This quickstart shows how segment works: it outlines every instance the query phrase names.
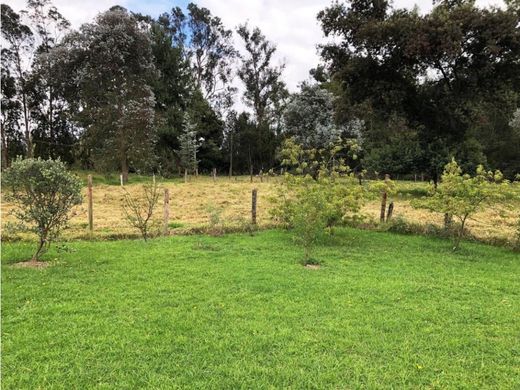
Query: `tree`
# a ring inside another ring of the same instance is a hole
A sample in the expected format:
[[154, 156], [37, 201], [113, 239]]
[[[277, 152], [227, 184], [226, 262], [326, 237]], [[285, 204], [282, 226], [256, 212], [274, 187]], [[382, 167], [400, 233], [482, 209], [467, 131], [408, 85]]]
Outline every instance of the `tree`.
[[132, 196], [127, 190], [123, 188], [124, 193], [123, 198], [123, 206], [122, 206], [125, 217], [130, 224], [140, 232], [144, 240], [147, 241], [154, 227], [156, 220], [153, 219], [155, 209], [158, 203], [160, 192], [160, 188], [154, 179], [153, 183], [143, 185], [143, 195]]
[[199, 161], [196, 156], [200, 146], [195, 126], [190, 116], [186, 113], [183, 131], [179, 137], [180, 148], [179, 153], [181, 163], [185, 171], [185, 176], [189, 172], [198, 175], [198, 167]]
[[510, 183], [504, 179], [500, 171], [485, 171], [481, 165], [477, 168], [475, 176], [464, 174], [456, 161], [454, 159], [446, 165], [439, 184], [430, 188], [430, 197], [418, 201], [414, 203], [415, 207], [423, 208], [448, 215], [458, 220], [459, 224], [456, 228], [452, 229], [453, 246], [453, 250], [457, 250], [464, 235], [467, 220], [477, 212], [496, 203], [505, 201], [511, 191]]
[[314, 263], [318, 261], [311, 258], [313, 249], [327, 229], [331, 233], [335, 227], [349, 219], [355, 218], [363, 202], [364, 196], [364, 188], [357, 184], [357, 180], [346, 163], [345, 156], [356, 153], [357, 145], [353, 142], [338, 141], [324, 149], [305, 148], [290, 138], [284, 142], [281, 154], [283, 159], [281, 163], [289, 169], [284, 176], [284, 180], [278, 188], [278, 195], [273, 213], [276, 218], [294, 231], [294, 240], [304, 248], [304, 264]]
[[69, 31], [70, 24], [49, 0], [30, 0], [27, 4], [27, 10], [23, 11], [29, 21], [37, 43], [28, 81], [28, 91], [33, 127], [32, 132], [34, 147], [34, 155], [46, 158], [59, 158], [72, 164], [74, 158], [72, 147], [76, 140], [75, 135], [75, 130], [68, 112], [68, 106], [63, 95], [64, 80], [70, 76], [59, 68], [60, 55], [59, 50], [54, 50], [59, 44], [64, 35]]
[[[518, 105], [520, 85], [520, 37], [518, 9], [511, 5], [503, 9], [494, 7], [487, 9], [477, 7], [473, 1], [438, 1], [431, 12], [420, 16], [417, 10], [392, 9], [388, 1], [369, 2], [361, 0], [353, 0], [345, 3], [335, 3], [321, 12], [318, 18], [326, 35], [337, 37], [334, 41], [322, 46], [322, 56], [341, 96], [340, 110], [348, 115], [353, 112], [367, 123], [365, 138], [384, 132], [391, 118], [401, 118], [408, 129], [416, 134], [422, 158], [414, 164], [437, 181], [443, 166], [454, 155], [460, 160], [462, 165], [473, 170], [479, 164], [491, 163], [514, 172], [509, 162], [518, 141], [507, 127], [507, 120]], [[368, 139], [370, 148], [380, 147], [376, 139]], [[507, 141], [501, 144], [495, 140], [505, 137]], [[391, 136], [387, 130], [385, 138]]]
[[179, 149], [179, 142], [178, 138], [183, 128], [184, 113], [189, 106], [193, 88], [190, 71], [190, 66], [188, 61], [184, 56], [182, 47], [178, 46], [175, 40], [175, 27], [169, 16], [165, 14], [154, 20], [150, 18], [144, 18], [150, 29], [154, 62], [159, 75], [152, 84], [156, 102], [155, 112], [157, 125], [157, 137], [156, 150], [158, 167], [162, 175], [170, 175], [180, 167], [180, 160], [175, 151]]
[[270, 116], [274, 109], [275, 104], [286, 92], [285, 83], [280, 79], [285, 65], [275, 66], [271, 64], [273, 56], [276, 50], [275, 45], [268, 41], [259, 28], [250, 29], [246, 24], [238, 26], [237, 32], [244, 42], [246, 54], [240, 56], [241, 63], [238, 71], [238, 75], [245, 87], [244, 98], [245, 103], [253, 109], [259, 127], [270, 124], [272, 118]]
[[292, 95], [288, 104], [284, 112], [284, 135], [292, 137], [305, 148], [322, 148], [327, 147], [337, 142], [346, 130], [344, 126], [337, 126], [335, 122], [335, 99], [332, 93], [317, 84], [311, 85], [307, 83], [303, 83], [300, 87], [300, 92]]
[[169, 19], [175, 35], [175, 40], [183, 50], [190, 64], [196, 88], [200, 90], [204, 99], [210, 101], [213, 108], [223, 113], [232, 105], [232, 95], [236, 92], [236, 88], [231, 85], [233, 74], [232, 66], [237, 54], [232, 43], [232, 31], [225, 28], [220, 18], [211, 14], [210, 10], [190, 2], [187, 7], [188, 13], [187, 17], [179, 7], [173, 9], [171, 15], [163, 14], [162, 19]]
[[[25, 146], [25, 153], [27, 157], [33, 157], [33, 146], [31, 128], [31, 118], [30, 105], [28, 95], [28, 84], [29, 72], [27, 63], [27, 58], [32, 54], [34, 47], [34, 37], [30, 27], [25, 24], [21, 21], [20, 15], [15, 12], [7, 4], [1, 4], [1, 26], [2, 37], [7, 44], [2, 46], [2, 71], [8, 71], [12, 78], [12, 88], [11, 99], [18, 103], [9, 107], [21, 111], [21, 117], [23, 124], [23, 131]], [[11, 114], [12, 118], [19, 114]]]
[[81, 180], [69, 172], [60, 160], [24, 159], [19, 158], [13, 162], [11, 166], [2, 174], [2, 183], [6, 191], [6, 201], [11, 202], [15, 205], [14, 215], [21, 221], [25, 229], [36, 234], [39, 239], [37, 249], [33, 256], [31, 261], [36, 262], [53, 241], [58, 237], [60, 232], [67, 224], [72, 207], [81, 203]]
[[89, 155], [97, 169], [109, 170], [118, 167], [121, 171], [124, 182], [128, 180], [129, 169], [150, 169], [154, 162], [154, 147], [156, 139], [155, 114], [155, 98], [151, 86], [157, 75], [154, 64], [149, 33], [138, 22], [136, 18], [120, 7], [113, 7], [108, 11], [99, 15], [93, 23], [82, 25], [79, 31], [69, 34], [63, 41], [68, 53], [66, 65], [73, 69], [72, 80], [76, 87], [77, 94], [68, 95], [68, 102], [77, 108], [75, 117], [79, 125], [85, 129], [83, 139], [87, 146]]
[[16, 81], [8, 69], [2, 61], [1, 80], [1, 98], [0, 121], [1, 151], [1, 166], [3, 170], [8, 167], [10, 162], [13, 158], [24, 154], [23, 140], [19, 128], [19, 124], [22, 117], [22, 106], [20, 102], [17, 98]]

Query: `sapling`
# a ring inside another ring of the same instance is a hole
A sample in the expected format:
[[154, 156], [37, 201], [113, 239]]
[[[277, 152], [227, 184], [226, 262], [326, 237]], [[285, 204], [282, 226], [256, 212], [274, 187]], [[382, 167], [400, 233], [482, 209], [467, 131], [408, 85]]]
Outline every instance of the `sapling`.
[[492, 205], [506, 200], [511, 192], [510, 182], [504, 180], [500, 171], [486, 171], [481, 165], [477, 167], [476, 174], [472, 176], [464, 173], [454, 159], [445, 166], [440, 182], [436, 188], [433, 184], [430, 189], [430, 196], [419, 200], [412, 203], [414, 207], [421, 208], [451, 216], [458, 222], [457, 226], [453, 225], [449, 232], [452, 236], [453, 242], [453, 250], [457, 250], [464, 236], [467, 220], [479, 212]]
[[154, 180], [153, 182], [144, 185], [142, 194], [133, 195], [124, 188], [123, 202], [122, 206], [125, 217], [130, 224], [140, 232], [142, 237], [146, 242], [149, 237], [157, 221], [153, 218], [155, 209], [158, 204], [160, 193], [160, 188], [157, 182]]

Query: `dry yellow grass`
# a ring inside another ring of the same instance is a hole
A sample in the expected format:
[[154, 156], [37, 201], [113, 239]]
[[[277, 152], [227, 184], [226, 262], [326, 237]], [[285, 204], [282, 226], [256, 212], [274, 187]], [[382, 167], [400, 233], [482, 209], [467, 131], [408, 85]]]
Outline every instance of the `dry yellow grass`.
[[[270, 178], [260, 182], [258, 177], [250, 184], [249, 177], [227, 178], [220, 178], [215, 182], [207, 177], [198, 177], [187, 183], [177, 180], [161, 183], [162, 188], [168, 188], [170, 192], [170, 225], [178, 228], [170, 230], [181, 233], [208, 225], [210, 209], [222, 210], [221, 219], [226, 225], [233, 226], [250, 220], [251, 192], [252, 188], [258, 188], [258, 223], [260, 227], [265, 227], [273, 224], [269, 211], [273, 207], [271, 198], [275, 195], [276, 178]], [[123, 215], [122, 207], [123, 191], [120, 186], [94, 183], [93, 195], [94, 211], [94, 238], [109, 238], [135, 235], [136, 231], [130, 227]], [[501, 214], [496, 211], [490, 210], [478, 214], [468, 222], [468, 229], [474, 236], [487, 240], [497, 239], [502, 240], [510, 240], [514, 237], [518, 211], [509, 211]], [[394, 218], [402, 217], [411, 222], [425, 225], [430, 224], [440, 226], [442, 222], [442, 215], [412, 208], [410, 204], [410, 197], [397, 196], [392, 199], [395, 205]], [[65, 239], [89, 238], [87, 213], [86, 188], [84, 188], [84, 203], [74, 209], [69, 228], [62, 233]], [[371, 200], [363, 207], [362, 213], [369, 220], [378, 221], [380, 205], [378, 200]], [[6, 235], [5, 224], [15, 220], [9, 213], [12, 208], [10, 204], [2, 202], [2, 230]], [[143, 190], [140, 183], [124, 186], [134, 196]], [[156, 210], [156, 217], [159, 221], [162, 217], [163, 197], [161, 193], [160, 203]], [[403, 183], [403, 187], [415, 186], [419, 188], [425, 183]]]

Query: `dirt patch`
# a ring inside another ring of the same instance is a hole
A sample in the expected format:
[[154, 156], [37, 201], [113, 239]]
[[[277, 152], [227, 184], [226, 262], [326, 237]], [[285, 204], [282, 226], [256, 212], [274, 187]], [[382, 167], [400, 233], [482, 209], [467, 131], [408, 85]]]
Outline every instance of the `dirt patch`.
[[308, 269], [316, 270], [320, 269], [320, 265], [318, 264], [306, 264], [304, 267]]
[[29, 268], [42, 269], [47, 267], [51, 265], [51, 263], [43, 261], [22, 261], [24, 262], [20, 262], [12, 264], [13, 269], [14, 268]]

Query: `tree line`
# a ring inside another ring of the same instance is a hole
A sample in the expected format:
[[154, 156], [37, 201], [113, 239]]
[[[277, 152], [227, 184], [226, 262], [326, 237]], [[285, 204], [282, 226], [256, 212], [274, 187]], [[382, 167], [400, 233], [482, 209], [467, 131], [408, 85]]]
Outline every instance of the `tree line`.
[[[7, 5], [1, 4], [2, 40], [1, 74], [2, 78], [1, 125], [2, 167], [7, 167], [16, 156], [56, 158], [80, 168], [110, 172], [118, 169], [127, 181], [129, 171], [156, 172], [166, 176], [217, 170], [231, 174], [255, 173], [281, 167], [280, 145], [289, 138], [306, 148], [327, 148], [341, 140], [354, 139], [358, 147], [357, 156], [343, 156], [359, 175], [367, 171], [402, 175], [421, 173], [436, 181], [446, 163], [454, 157], [469, 171], [480, 165], [501, 169], [509, 177], [520, 171], [520, 8], [517, 1], [509, 0], [504, 8], [479, 8], [471, 1], [439, 1], [427, 15], [416, 10], [393, 9], [387, 1], [353, 1], [332, 4], [317, 15], [325, 35], [335, 39], [320, 45], [322, 59], [295, 93], [289, 93], [283, 79], [284, 65], [274, 62], [276, 47], [258, 28], [243, 23], [232, 30], [207, 9], [190, 2], [186, 9], [177, 7], [156, 17], [131, 12], [117, 5], [75, 30], [49, 0], [29, 0], [25, 9], [17, 13]], [[237, 112], [237, 101], [241, 100], [248, 109]], [[240, 94], [235, 79], [243, 85]]]

